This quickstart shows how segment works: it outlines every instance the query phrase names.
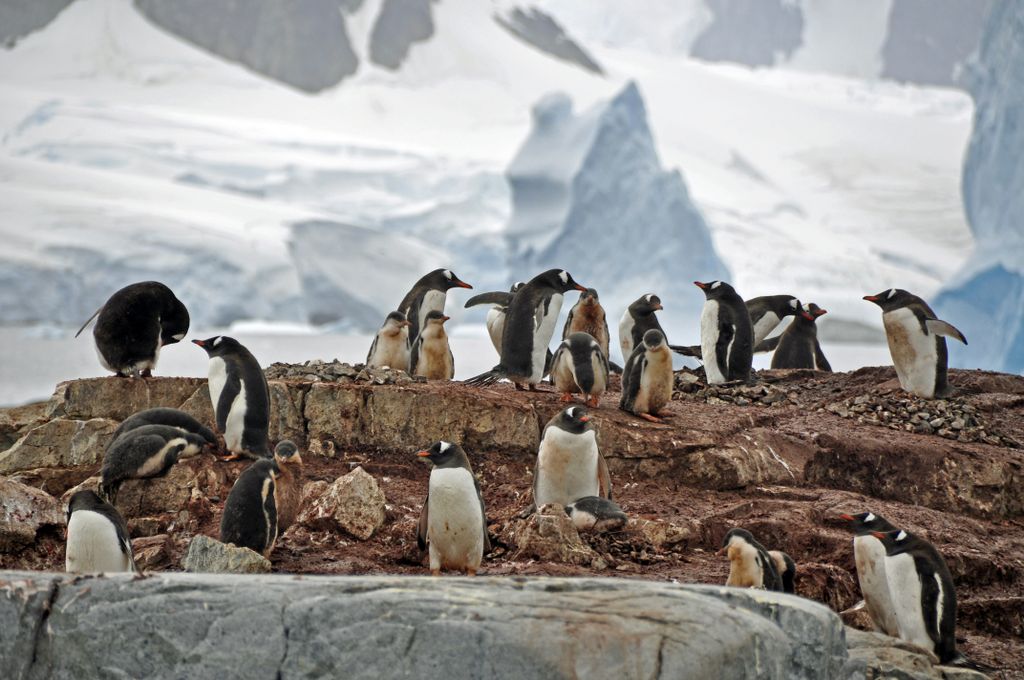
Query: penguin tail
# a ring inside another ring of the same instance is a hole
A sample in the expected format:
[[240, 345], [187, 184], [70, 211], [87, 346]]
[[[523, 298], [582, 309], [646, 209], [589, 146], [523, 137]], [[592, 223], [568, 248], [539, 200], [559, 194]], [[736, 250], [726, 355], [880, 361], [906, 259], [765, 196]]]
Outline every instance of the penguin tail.
[[692, 358], [702, 359], [701, 346], [689, 346], [671, 345], [670, 343], [669, 347], [672, 351], [683, 356], [694, 357]]
[[101, 499], [112, 506], [116, 504], [116, 498], [120, 483], [118, 482], [108, 482], [110, 483], [101, 482], [97, 490]]
[[958, 651], [956, 657], [946, 663], [945, 665], [968, 669], [987, 674], [999, 670], [995, 668], [973, 660]]
[[463, 381], [466, 384], [476, 386], [488, 386], [496, 383], [507, 376], [507, 372], [500, 364], [489, 371], [467, 379]]
[[85, 329], [98, 315], [102, 311], [103, 307], [101, 306], [94, 314], [89, 317], [76, 333], [74, 337], [77, 338]]

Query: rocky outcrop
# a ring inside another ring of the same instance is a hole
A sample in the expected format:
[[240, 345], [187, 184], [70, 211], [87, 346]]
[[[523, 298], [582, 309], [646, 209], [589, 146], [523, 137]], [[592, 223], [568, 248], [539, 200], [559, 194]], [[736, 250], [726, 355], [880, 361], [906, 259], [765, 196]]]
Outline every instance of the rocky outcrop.
[[590, 564], [599, 557], [589, 546], [582, 542], [575, 525], [565, 512], [564, 507], [558, 504], [550, 504], [540, 508], [527, 519], [508, 527], [508, 538], [518, 546], [516, 557], [535, 558], [548, 561], [575, 564]]
[[320, 482], [309, 490], [304, 492], [305, 506], [298, 519], [299, 524], [315, 529], [342, 531], [362, 540], [370, 538], [385, 521], [385, 497], [375, 479], [358, 466], [350, 473], [339, 478], [329, 485]]
[[248, 574], [269, 573], [272, 567], [270, 561], [253, 550], [223, 543], [204, 535], [197, 535], [192, 540], [182, 565], [187, 572]]
[[0, 475], [38, 468], [72, 468], [100, 464], [107, 443], [117, 426], [117, 421], [105, 418], [95, 418], [86, 421], [59, 419], [50, 421], [31, 430], [10, 448], [0, 454]]
[[64, 525], [64, 514], [60, 503], [50, 495], [38, 489], [21, 484], [8, 478], [0, 477], [0, 552], [12, 552], [36, 540], [37, 534], [43, 527], [50, 526], [55, 527]]

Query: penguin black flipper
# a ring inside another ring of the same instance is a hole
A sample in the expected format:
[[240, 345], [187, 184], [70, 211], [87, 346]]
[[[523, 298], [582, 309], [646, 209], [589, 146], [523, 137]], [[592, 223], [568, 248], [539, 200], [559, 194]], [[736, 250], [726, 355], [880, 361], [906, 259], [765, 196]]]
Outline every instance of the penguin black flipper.
[[727, 322], [724, 319], [719, 321], [718, 328], [718, 336], [716, 344], [716, 358], [720, 372], [724, 376], [730, 376], [729, 365], [729, 356], [730, 346], [735, 334], [734, 324]]
[[507, 369], [499, 364], [489, 371], [467, 379], [463, 381], [466, 384], [480, 387], [494, 384], [507, 377]]
[[480, 506], [482, 520], [483, 552], [485, 555], [492, 550], [492, 546], [488, 531], [488, 524], [485, 504], [483, 499], [480, 485], [477, 476], [470, 469]]
[[137, 412], [123, 421], [115, 431], [109, 441], [115, 442], [122, 434], [147, 425], [164, 425], [176, 428], [199, 435], [210, 444], [216, 444], [216, 437], [213, 431], [185, 412], [177, 409], [165, 407], [156, 407]]
[[605, 458], [599, 451], [598, 454], [598, 479], [599, 497], [612, 501], [612, 489], [610, 475]]
[[218, 400], [218, 404], [214, 405], [217, 429], [221, 432], [226, 432], [227, 421], [232, 405], [239, 394], [241, 389], [241, 378], [240, 371], [236, 370], [232, 371], [230, 370], [226, 372], [225, 383]]
[[574, 316], [575, 304], [570, 310], [567, 316], [566, 321], [563, 327], [562, 336], [561, 334], [562, 339], [566, 339], [569, 336]]
[[955, 339], [967, 346], [968, 343], [964, 335], [955, 327], [947, 322], [937, 319], [927, 319], [925, 323], [926, 329], [933, 334], [945, 336]]
[[[417, 546], [420, 551], [426, 551], [428, 547], [427, 539], [429, 522], [429, 491], [424, 500], [417, 528]], [[486, 536], [486, 525], [485, 527], [485, 538]]]
[[699, 359], [703, 359], [700, 345], [688, 346], [670, 345], [667, 346], [674, 352], [681, 355]]
[[464, 308], [468, 308], [481, 305], [488, 304], [507, 306], [513, 297], [512, 293], [504, 291], [496, 291], [492, 292], [482, 293], [472, 297], [464, 304]]
[[815, 340], [815, 357], [816, 369], [821, 371], [830, 372], [833, 370], [823, 352], [820, 343]]
[[422, 337], [417, 337], [411, 351], [410, 358], [409, 374], [414, 376], [419, 359], [419, 355], [422, 350], [423, 341]]
[[775, 351], [778, 346], [782, 336], [778, 335], [773, 337], [762, 340], [754, 349], [754, 353], [765, 353]]
[[368, 352], [367, 357], [365, 363], [368, 364], [371, 362], [372, 357], [373, 357], [377, 347], [379, 335], [379, 333], [373, 337], [374, 339]]
[[622, 374], [624, 370], [623, 367], [612, 361], [608, 361], [609, 372], [617, 374]]
[[620, 409], [632, 412], [635, 405], [635, 401], [639, 392], [641, 379], [646, 362], [646, 352], [642, 342], [634, 348], [633, 352], [627, 361], [623, 372], [620, 402]]

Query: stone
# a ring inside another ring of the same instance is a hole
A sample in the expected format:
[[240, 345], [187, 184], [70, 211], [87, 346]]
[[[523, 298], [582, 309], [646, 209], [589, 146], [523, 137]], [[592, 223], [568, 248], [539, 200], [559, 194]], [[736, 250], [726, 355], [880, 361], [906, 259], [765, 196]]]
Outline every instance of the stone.
[[171, 565], [172, 553], [174, 541], [166, 533], [152, 536], [132, 539], [132, 547], [136, 564], [140, 571], [146, 571], [165, 568]]
[[48, 402], [43, 401], [0, 410], [0, 452], [5, 451], [12, 446], [30, 429], [47, 421]]
[[138, 379], [110, 377], [73, 380], [59, 384], [48, 405], [48, 415], [52, 418], [63, 417], [71, 419], [86, 420], [97, 418], [107, 418], [120, 421], [141, 410], [156, 407], [166, 407], [177, 408], [193, 395], [200, 385], [205, 386], [206, 379], [175, 377]]
[[107, 444], [118, 422], [103, 418], [94, 418], [86, 421], [59, 419], [49, 421], [32, 429], [6, 451], [0, 454], [0, 475], [31, 469], [88, 466], [96, 466], [101, 462]]
[[0, 477], [0, 552], [13, 552], [35, 541], [38, 531], [46, 526], [61, 527], [65, 524], [64, 510], [59, 500], [40, 490], [20, 483], [5, 477]]
[[182, 564], [185, 570], [190, 572], [246, 574], [267, 573], [271, 571], [271, 564], [269, 560], [253, 550], [224, 543], [201, 534], [193, 538]]
[[630, 522], [631, 528], [641, 533], [644, 537], [655, 549], [660, 550], [678, 545], [687, 543], [693, 535], [693, 531], [687, 527], [681, 527], [667, 522], [642, 519], [635, 519]]
[[361, 540], [369, 539], [383, 524], [386, 518], [385, 497], [376, 480], [362, 468], [358, 467], [351, 472], [337, 479], [317, 497], [302, 501], [303, 509], [298, 518], [300, 524], [314, 530], [341, 530]]
[[573, 522], [566, 514], [563, 506], [556, 504], [549, 504], [542, 507], [530, 517], [522, 521], [513, 529], [514, 535], [513, 539], [518, 549], [515, 555], [516, 559], [525, 557], [558, 562], [581, 565], [591, 564], [598, 556], [591, 548], [582, 541]]

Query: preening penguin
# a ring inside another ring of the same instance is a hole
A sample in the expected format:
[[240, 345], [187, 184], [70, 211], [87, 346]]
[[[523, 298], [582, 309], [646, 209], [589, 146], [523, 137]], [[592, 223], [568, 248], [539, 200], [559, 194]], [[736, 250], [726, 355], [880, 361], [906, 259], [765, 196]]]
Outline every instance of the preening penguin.
[[674, 382], [671, 353], [662, 332], [652, 328], [644, 334], [642, 341], [633, 351], [626, 363], [623, 374], [620, 408], [653, 422], [662, 422], [659, 416], [663, 408], [671, 399]]
[[105, 502], [92, 490], [80, 490], [71, 497], [67, 513], [66, 569], [68, 573], [125, 572], [138, 572], [133, 556], [128, 530], [124, 519], [113, 506]]
[[722, 548], [718, 551], [717, 555], [728, 555], [730, 562], [730, 571], [726, 586], [757, 588], [778, 591], [783, 591], [783, 585], [774, 561], [765, 548], [755, 540], [749, 531], [739, 528], [734, 528], [727, 533], [723, 541]]
[[404, 297], [399, 305], [398, 310], [406, 315], [406, 319], [410, 322], [409, 337], [412, 342], [416, 340], [424, 327], [428, 313], [434, 311], [443, 313], [446, 300], [447, 291], [453, 288], [461, 288], [472, 289], [471, 285], [459, 279], [450, 269], [436, 269], [421, 277]]
[[744, 302], [730, 284], [721, 281], [703, 282], [696, 281], [696, 285], [704, 291], [706, 298], [701, 317], [701, 350], [708, 384], [719, 384], [735, 380], [749, 381], [753, 354], [753, 334], [750, 317]]
[[464, 569], [468, 575], [475, 575], [480, 566], [484, 554], [491, 549], [487, 530], [486, 511], [479, 484], [464, 450], [456, 444], [440, 441], [429, 449], [418, 452], [419, 458], [433, 464], [429, 480], [427, 497], [424, 502], [417, 531], [417, 540], [420, 550], [429, 550], [430, 570], [437, 577], [443, 569]]
[[869, 295], [862, 298], [881, 306], [883, 322], [892, 359], [902, 388], [906, 391], [926, 399], [947, 396], [950, 392], [947, 377], [948, 352], [944, 335], [953, 338], [967, 345], [967, 341], [963, 334], [949, 323], [938, 319], [930, 307], [920, 298], [902, 289], [890, 289], [874, 295]]
[[574, 281], [566, 270], [552, 269], [536, 276], [515, 293], [509, 305], [503, 334], [500, 363], [490, 371], [467, 380], [467, 384], [482, 385], [490, 384], [504, 378], [512, 381], [519, 390], [526, 384], [531, 390], [543, 379], [548, 360], [548, 347], [561, 309], [564, 293], [574, 289], [582, 291], [586, 289]]
[[411, 347], [409, 332], [410, 323], [402, 312], [396, 311], [388, 314], [383, 325], [379, 330], [374, 339], [367, 356], [366, 363], [368, 367], [377, 368], [385, 367], [405, 371], [409, 370]]
[[773, 562], [780, 579], [783, 592], [795, 594], [795, 585], [796, 565], [794, 560], [788, 554], [777, 550], [767, 551]]
[[507, 310], [513, 296], [526, 283], [522, 282], [515, 282], [508, 292], [499, 291], [484, 293], [472, 297], [463, 305], [467, 308], [483, 304], [491, 304], [492, 308], [488, 312], [486, 319], [486, 326], [490, 338], [496, 350], [500, 356], [502, 338]]
[[209, 376], [208, 385], [218, 430], [223, 433], [227, 451], [232, 454], [228, 459], [234, 459], [244, 456], [256, 458], [269, 457], [268, 438], [270, 411], [268, 385], [262, 369], [253, 355], [235, 339], [227, 336], [217, 336], [204, 340], [191, 341], [205, 350], [209, 357]]
[[432, 380], [452, 380], [455, 372], [454, 359], [444, 325], [449, 318], [440, 312], [432, 311], [427, 314], [425, 323], [412, 349], [410, 364], [410, 374], [415, 375], [420, 375]]
[[550, 374], [555, 389], [563, 394], [562, 401], [572, 402], [572, 393], [582, 393], [588, 406], [596, 408], [599, 404], [600, 398], [606, 389], [609, 375], [609, 363], [598, 342], [586, 332], [577, 332], [572, 334], [560, 344], [552, 359]]
[[611, 499], [611, 483], [606, 463], [598, 448], [596, 432], [585, 407], [573, 406], [558, 412], [548, 423], [543, 432], [534, 473], [533, 492], [535, 509], [550, 503], [566, 506], [581, 498], [592, 496]]
[[167, 425], [144, 425], [124, 433], [109, 444], [105, 452], [101, 469], [100, 495], [108, 502], [115, 503], [118, 489], [125, 480], [159, 477], [165, 475], [179, 459], [197, 454], [208, 442], [202, 436]]
[[578, 531], [592, 531], [600, 533], [619, 530], [625, 527], [628, 518], [619, 505], [610, 499], [593, 496], [587, 496], [565, 506], [565, 511], [570, 517]]
[[812, 302], [802, 307], [793, 321], [780, 336], [761, 343], [761, 346], [776, 346], [772, 359], [771, 369], [787, 369], [806, 368], [829, 372], [833, 371], [817, 339], [817, 331], [816, 320], [828, 312]]
[[149, 377], [156, 366], [160, 351], [163, 346], [179, 342], [188, 331], [190, 318], [187, 309], [166, 285], [154, 280], [129, 285], [115, 292], [107, 301], [76, 333], [76, 337], [98, 316], [93, 332], [98, 356], [102, 365], [120, 376]]
[[275, 480], [274, 490], [278, 521], [278, 535], [282, 534], [291, 526], [299, 512], [301, 504], [303, 461], [296, 445], [291, 440], [282, 440], [276, 447], [274, 453], [274, 460], [277, 465], [277, 476]]
[[227, 498], [220, 526], [220, 541], [248, 548], [269, 558], [279, 534], [279, 523], [276, 499], [276, 482], [279, 472], [277, 462], [272, 459], [261, 459], [254, 462], [239, 475]]
[[899, 637], [899, 630], [895, 610], [886, 575], [886, 551], [882, 542], [871, 533], [897, 531], [897, 528], [882, 517], [870, 512], [866, 512], [855, 515], [843, 514], [838, 518], [847, 522], [856, 535], [853, 542], [856, 569], [861, 592], [870, 617], [877, 630], [893, 637]]
[[570, 310], [565, 324], [563, 328], [562, 339], [567, 339], [574, 333], [587, 333], [597, 342], [606, 359], [610, 357], [609, 350], [610, 337], [604, 308], [600, 304], [597, 291], [591, 287], [580, 293], [579, 299]]
[[773, 295], [771, 296], [761, 296], [750, 299], [745, 302], [751, 321], [753, 333], [753, 345], [756, 351], [771, 351], [769, 350], [761, 350], [758, 346], [775, 330], [785, 317], [797, 315], [801, 309], [801, 302], [792, 295]]
[[146, 425], [164, 425], [172, 427], [201, 436], [209, 445], [216, 446], [217, 440], [214, 432], [187, 413], [173, 408], [157, 407], [137, 412], [130, 416], [122, 422], [113, 434], [110, 441], [116, 441], [122, 434]]

